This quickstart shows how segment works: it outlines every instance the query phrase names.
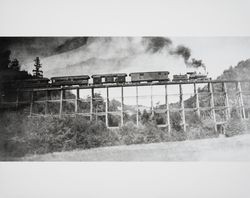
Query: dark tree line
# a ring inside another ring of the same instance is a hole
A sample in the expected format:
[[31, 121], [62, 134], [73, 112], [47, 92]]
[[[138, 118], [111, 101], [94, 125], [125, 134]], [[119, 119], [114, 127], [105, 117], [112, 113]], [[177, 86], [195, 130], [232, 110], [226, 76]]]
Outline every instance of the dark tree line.
[[35, 68], [33, 71], [33, 75], [29, 74], [27, 71], [21, 70], [21, 65], [17, 58], [11, 59], [11, 51], [9, 50], [0, 50], [0, 108], [5, 108], [5, 107], [1, 105], [1, 101], [13, 101], [16, 97], [18, 88], [23, 85], [22, 84], [23, 80], [30, 79], [43, 78], [43, 73], [41, 69], [41, 65], [39, 57], [36, 57], [34, 66]]

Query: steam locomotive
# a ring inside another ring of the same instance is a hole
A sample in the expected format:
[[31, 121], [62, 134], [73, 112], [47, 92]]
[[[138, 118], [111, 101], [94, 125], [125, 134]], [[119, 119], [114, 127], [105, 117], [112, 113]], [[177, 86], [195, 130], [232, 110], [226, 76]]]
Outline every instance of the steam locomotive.
[[[145, 72], [129, 73], [131, 80], [130, 82], [126, 81], [127, 73], [101, 74], [97, 74], [90, 76], [93, 80], [93, 85], [112, 84], [138, 83], [142, 83], [145, 82], [149, 83], [154, 82], [166, 82], [171, 81], [169, 77], [169, 71], [157, 71], [153, 72]], [[18, 82], [19, 87], [31, 88], [29, 87], [50, 87], [71, 86], [82, 85], [86, 86], [90, 85], [89, 79], [91, 78], [87, 75], [80, 75], [78, 76], [70, 76], [52, 77], [51, 79], [45, 78], [29, 79]], [[200, 81], [210, 80], [212, 79], [207, 77], [207, 74], [203, 74], [194, 72], [188, 72], [185, 74], [173, 75], [172, 82], [176, 82], [195, 81], [199, 80]]]
[[207, 74], [203, 74], [195, 72], [187, 72], [186, 74], [182, 75], [183, 74], [177, 75], [173, 75], [173, 77], [172, 81], [176, 82], [187, 81], [194, 81], [201, 80], [199, 81], [207, 80], [211, 80], [211, 78], [209, 78], [208, 79]]

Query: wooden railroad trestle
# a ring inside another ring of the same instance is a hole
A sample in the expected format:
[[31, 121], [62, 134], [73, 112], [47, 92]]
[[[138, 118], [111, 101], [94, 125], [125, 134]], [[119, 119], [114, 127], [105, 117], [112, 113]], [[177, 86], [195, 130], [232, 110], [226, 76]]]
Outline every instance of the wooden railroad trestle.
[[[1, 97], [0, 104], [2, 106], [11, 104], [17, 107], [21, 104], [29, 104], [29, 111], [30, 116], [42, 116], [51, 115], [48, 113], [49, 108], [48, 104], [51, 102], [59, 102], [59, 112], [57, 116], [69, 115], [63, 113], [63, 103], [66, 101], [74, 101], [74, 111], [72, 115], [78, 114], [89, 117], [90, 120], [93, 120], [94, 116], [105, 116], [105, 122], [107, 127], [109, 127], [109, 115], [120, 115], [120, 126], [124, 126], [124, 87], [135, 87], [136, 113], [136, 124], [139, 125], [140, 119], [138, 87], [145, 86], [150, 86], [151, 90], [150, 95], [151, 113], [154, 113], [152, 86], [164, 86], [165, 94], [165, 107], [164, 112], [166, 120], [164, 125], [160, 125], [159, 127], [166, 127], [169, 133], [171, 131], [170, 112], [175, 111], [180, 112], [181, 121], [181, 125], [184, 131], [187, 131], [186, 116], [186, 111], [191, 110], [195, 112], [198, 117], [200, 117], [202, 111], [209, 111], [214, 124], [214, 129], [217, 130], [217, 125], [225, 124], [230, 119], [230, 110], [232, 107], [229, 103], [229, 99], [227, 87], [227, 83], [235, 84], [235, 90], [236, 108], [240, 113], [242, 119], [246, 119], [246, 110], [245, 112], [246, 105], [244, 105], [243, 96], [246, 92], [242, 92], [241, 83], [250, 83], [250, 81], [224, 81], [213, 80], [209, 81], [168, 82], [146, 83], [135, 83], [100, 85], [94, 85], [70, 87], [65, 87], [55, 88], [51, 87], [43, 88], [34, 88], [18, 90], [16, 100], [17, 101], [11, 102], [4, 101]], [[121, 105], [120, 110], [115, 112], [109, 111], [109, 88], [113, 87], [119, 87], [121, 90]], [[95, 92], [96, 88], [102, 88], [106, 89], [105, 106], [105, 112], [94, 112]], [[88, 113], [79, 113], [78, 104], [81, 99], [79, 92], [82, 89], [91, 89], [91, 95], [89, 100], [90, 108]], [[179, 109], [173, 108], [171, 109], [169, 102], [169, 98], [168, 87], [172, 85], [179, 85], [179, 101], [180, 107]], [[183, 96], [183, 84], [189, 84], [193, 85], [194, 108], [185, 108], [185, 103]], [[200, 107], [200, 95], [202, 94], [197, 87], [201, 84], [207, 85], [207, 93], [209, 97], [209, 107]], [[219, 92], [223, 94], [224, 100], [224, 105], [216, 108], [214, 101], [214, 96], [217, 92], [214, 92], [214, 84], [221, 84], [222, 88]], [[44, 114], [34, 114], [33, 109], [35, 103], [44, 103]], [[40, 101], [36, 101], [33, 94], [42, 91], [46, 92], [45, 100]], [[225, 121], [217, 121], [216, 116], [216, 111], [220, 109], [225, 111]], [[65, 99], [65, 90], [76, 90], [75, 99]], [[30, 92], [30, 101], [20, 101], [19, 96], [20, 92]], [[51, 99], [51, 91], [60, 91], [60, 98], [55, 100]]]

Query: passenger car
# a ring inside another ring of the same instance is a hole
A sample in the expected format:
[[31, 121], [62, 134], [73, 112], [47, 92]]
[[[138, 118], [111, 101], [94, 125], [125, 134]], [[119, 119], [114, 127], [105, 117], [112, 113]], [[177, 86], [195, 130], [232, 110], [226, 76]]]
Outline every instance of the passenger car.
[[97, 84], [112, 83], [124, 83], [126, 82], [126, 78], [127, 74], [125, 73], [118, 73], [114, 74], [99, 74], [90, 76], [93, 78], [93, 84]]
[[78, 76], [69, 76], [53, 77], [51, 78], [51, 82], [52, 86], [62, 86], [79, 85], [88, 85], [88, 82], [90, 78], [88, 75], [82, 75]]
[[167, 71], [156, 71], [154, 72], [144, 72], [130, 73], [129, 76], [131, 77], [131, 81], [132, 83], [135, 82], [145, 82], [162, 81], [169, 81], [169, 76], [168, 78], [169, 72]]

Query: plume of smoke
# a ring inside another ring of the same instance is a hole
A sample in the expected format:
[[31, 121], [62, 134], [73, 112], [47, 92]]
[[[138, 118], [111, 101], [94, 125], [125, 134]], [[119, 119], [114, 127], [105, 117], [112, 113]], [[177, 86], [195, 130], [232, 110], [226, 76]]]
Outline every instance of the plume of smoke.
[[180, 57], [183, 57], [185, 63], [187, 67], [195, 68], [199, 68], [202, 67], [206, 72], [206, 67], [202, 60], [200, 60], [193, 58], [190, 60], [191, 55], [191, 51], [190, 48], [187, 47], [182, 45], [177, 46], [173, 51], [170, 51], [170, 54], [182, 56]]
[[190, 62], [187, 63], [187, 66], [195, 68], [199, 68], [200, 67], [204, 68], [205, 72], [206, 71], [206, 67], [202, 60], [197, 60], [199, 59], [192, 58]]
[[[15, 57], [19, 58], [18, 54], [20, 53], [23, 58], [24, 56], [25, 69], [32, 71], [33, 67], [33, 58], [39, 55], [44, 66], [44, 74], [48, 77], [62, 75], [71, 75], [104, 73], [144, 71], [159, 70], [169, 70], [171, 73], [182, 72], [185, 67], [194, 67], [192, 68], [204, 67], [202, 61], [194, 59], [190, 61], [191, 51], [188, 47], [181, 45], [175, 47], [171, 39], [164, 37], [82, 37], [70, 38], [56, 37], [51, 37], [48, 44], [48, 40], [44, 38], [30, 39], [26, 46], [23, 44], [22, 39], [17, 42], [12, 42], [11, 46], [15, 46], [14, 51]], [[28, 49], [33, 49], [31, 53]], [[52, 38], [56, 40], [52, 42]], [[23, 62], [21, 58], [19, 62]], [[42, 52], [44, 56], [40, 55]], [[39, 50], [39, 44], [40, 46], [40, 53]]]
[[170, 52], [170, 53], [174, 55], [178, 55], [182, 57], [183, 58], [185, 63], [187, 64], [189, 59], [191, 55], [191, 50], [189, 48], [182, 45], [180, 45], [176, 47], [177, 48]]
[[172, 41], [168, 38], [162, 37], [143, 37], [142, 42], [147, 45], [146, 50], [147, 51], [152, 53], [156, 53], [159, 52], [165, 48], [166, 49], [167, 49], [172, 45]]
[[146, 52], [157, 53], [162, 52], [163, 50], [167, 51], [170, 55], [174, 55], [181, 56], [183, 59], [186, 66], [189, 67], [197, 68], [202, 67], [206, 70], [206, 68], [202, 60], [197, 60], [194, 58], [191, 59], [191, 61], [190, 61], [191, 53], [191, 49], [183, 45], [180, 45], [175, 48], [174, 49], [172, 45], [173, 43], [169, 38], [161, 37], [144, 37], [142, 41], [143, 43], [147, 45], [146, 50]]
[[[157, 41], [154, 45], [151, 43], [156, 40], [151, 38], [131, 37], [92, 37], [90, 37], [86, 45], [72, 51], [47, 58], [42, 60], [44, 65], [50, 65], [55, 67], [45, 71], [46, 75], [52, 76], [57, 75], [75, 75], [80, 73], [89, 75], [97, 73], [103, 73], [126, 72], [126, 73], [138, 71], [167, 70], [173, 72], [180, 72], [185, 66], [182, 60], [175, 57], [169, 54], [170, 45], [169, 47], [170, 39], [158, 39], [163, 41], [160, 45]], [[159, 50], [154, 52], [150, 50], [149, 46], [158, 46]], [[165, 42], [165, 45], [161, 44]]]

